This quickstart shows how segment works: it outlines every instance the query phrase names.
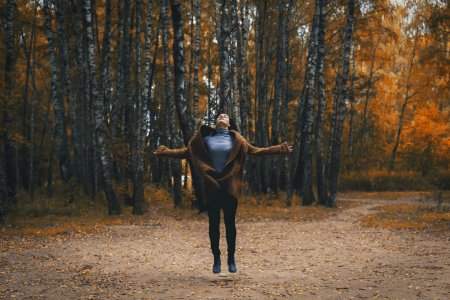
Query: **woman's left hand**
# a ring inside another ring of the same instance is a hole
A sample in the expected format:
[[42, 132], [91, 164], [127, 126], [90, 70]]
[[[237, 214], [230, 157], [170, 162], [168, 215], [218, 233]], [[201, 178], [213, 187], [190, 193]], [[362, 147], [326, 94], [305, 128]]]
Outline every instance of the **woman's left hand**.
[[292, 146], [287, 144], [287, 142], [283, 142], [285, 143], [282, 143], [284, 153], [288, 154], [292, 153], [293, 149], [293, 147]]

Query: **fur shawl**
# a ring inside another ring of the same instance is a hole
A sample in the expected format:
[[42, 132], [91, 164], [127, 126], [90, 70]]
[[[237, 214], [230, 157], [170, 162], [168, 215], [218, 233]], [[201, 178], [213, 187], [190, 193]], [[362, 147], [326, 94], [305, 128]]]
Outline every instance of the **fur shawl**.
[[213, 134], [214, 129], [203, 124], [195, 133], [189, 142], [187, 147], [179, 149], [171, 149], [164, 147], [160, 156], [182, 159], [191, 159], [200, 176], [204, 202], [205, 206], [208, 200], [214, 196], [218, 189], [222, 188], [229, 192], [234, 197], [238, 199], [240, 194], [244, 167], [247, 154], [259, 156], [263, 156], [289, 153], [288, 143], [283, 143], [279, 145], [262, 148], [256, 147], [248, 143], [245, 139], [239, 132], [232, 130], [229, 131], [234, 138], [234, 143], [221, 173], [216, 173], [210, 156], [203, 142], [203, 137]]

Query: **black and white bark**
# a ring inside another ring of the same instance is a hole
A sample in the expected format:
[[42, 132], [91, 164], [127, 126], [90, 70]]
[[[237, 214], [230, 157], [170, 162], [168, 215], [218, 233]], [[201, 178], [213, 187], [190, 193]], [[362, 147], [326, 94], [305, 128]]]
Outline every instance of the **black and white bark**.
[[240, 49], [241, 49], [239, 56], [239, 66], [241, 67], [240, 78], [239, 82], [240, 86], [241, 96], [240, 94], [241, 131], [244, 137], [253, 140], [250, 136], [252, 126], [251, 125], [251, 100], [249, 90], [250, 81], [249, 76], [249, 71], [247, 55], [248, 48], [249, 32], [249, 26], [250, 22], [249, 18], [250, 12], [250, 7], [249, 2], [250, 1], [246, 0], [244, 5], [242, 6], [240, 14], [241, 16], [241, 24], [242, 28], [241, 33], [241, 39], [238, 39], [238, 41], [242, 40]]
[[[284, 122], [282, 122], [280, 128], [282, 136], [282, 141], [288, 141], [289, 137], [287, 131], [287, 125], [289, 105], [290, 95], [290, 91], [289, 86], [292, 64], [289, 58], [290, 56], [290, 34], [291, 36], [290, 23], [291, 17], [293, 4], [293, 0], [290, 0], [288, 4], [284, 32], [285, 30], [285, 41], [284, 52], [286, 63], [283, 88], [282, 91], [282, 106], [281, 117]], [[284, 182], [286, 193], [286, 206], [288, 207], [292, 205], [292, 190], [290, 166], [290, 157], [288, 156], [282, 162], [283, 166], [281, 168], [281, 186], [283, 189], [283, 184], [282, 180], [284, 175]]]
[[105, 7], [105, 11], [104, 28], [102, 46], [102, 57], [100, 69], [100, 88], [101, 94], [103, 101], [104, 107], [104, 111], [107, 118], [111, 118], [112, 84], [112, 80], [110, 72], [111, 58], [111, 39], [112, 7], [111, 0], [106, 0]]
[[61, 179], [66, 183], [72, 175], [71, 172], [67, 133], [65, 117], [64, 101], [59, 92], [58, 75], [53, 37], [52, 20], [52, 14], [49, 2], [49, 0], [44, 0], [45, 28], [51, 72], [51, 96], [54, 103], [57, 137], [57, 144]]
[[326, 18], [327, 0], [319, 0], [319, 11], [318, 34], [317, 68], [316, 72], [318, 103], [317, 107], [318, 107], [316, 123], [316, 161], [317, 183], [318, 203], [324, 205], [328, 202], [327, 197], [328, 197], [327, 188], [325, 180], [325, 170], [323, 150], [324, 150], [323, 139], [323, 127], [325, 118], [326, 104], [326, 96], [325, 85], [324, 70], [325, 48], [326, 22]]
[[325, 167], [325, 178], [327, 187], [331, 187], [331, 177], [330, 172], [331, 174], [332, 155], [334, 139], [336, 132], [337, 127], [336, 125], [338, 112], [338, 108], [341, 95], [342, 71], [344, 59], [344, 55], [343, 37], [340, 38], [341, 46], [339, 52], [338, 67], [336, 76], [335, 81], [335, 85], [333, 91], [333, 110], [331, 115], [330, 130], [327, 155]]
[[231, 89], [230, 93], [231, 109], [231, 115], [234, 119], [237, 127], [240, 130], [241, 124], [238, 99], [238, 74], [237, 67], [238, 45], [239, 30], [238, 19], [238, 15], [237, 0], [231, 0], [230, 2], [231, 6], [229, 18], [231, 24], [230, 31], [230, 56], [229, 60], [230, 64], [230, 75]]
[[231, 43], [230, 36], [228, 5], [227, 0], [222, 0], [221, 9], [221, 17], [220, 34], [219, 43], [220, 53], [219, 51], [220, 59], [220, 94], [219, 110], [224, 112], [232, 116], [231, 109], [231, 97], [230, 74], [230, 65], [229, 67], [230, 55], [229, 48]]
[[61, 91], [64, 99], [65, 96], [68, 101], [68, 106], [70, 113], [70, 121], [74, 143], [75, 161], [77, 181], [82, 182], [82, 162], [83, 158], [82, 153], [82, 145], [78, 123], [78, 112], [75, 99], [72, 82], [69, 72], [69, 57], [67, 36], [64, 23], [65, 9], [66, 2], [62, 0], [57, 0], [55, 7], [56, 7], [56, 20], [59, 37], [59, 42], [60, 80]]
[[108, 202], [108, 210], [109, 214], [121, 214], [121, 208], [113, 189], [111, 178], [109, 157], [105, 143], [105, 131], [103, 121], [103, 101], [99, 94], [97, 82], [95, 45], [94, 40], [92, 19], [91, 4], [91, 0], [84, 0], [83, 3], [85, 17], [86, 35], [88, 49], [87, 58], [88, 58], [87, 62], [89, 73], [89, 78], [91, 89], [91, 100], [92, 98], [95, 126], [95, 145], [97, 156], [100, 160], [100, 172], [101, 172], [103, 188]]
[[[175, 103], [172, 92], [172, 82], [170, 69], [169, 50], [169, 43], [170, 37], [168, 25], [168, 5], [167, 0], [160, 0], [160, 16], [162, 27], [162, 34], [163, 46], [164, 62], [165, 84], [165, 130], [166, 134], [161, 141], [165, 144], [168, 144], [170, 148], [175, 147], [176, 141], [174, 124], [175, 114], [173, 107]], [[168, 185], [170, 190], [173, 187], [174, 206], [177, 206], [181, 201], [179, 190], [181, 189], [178, 178], [175, 178], [173, 186], [171, 180], [172, 176], [175, 177], [182, 175], [178, 172], [179, 168], [179, 161], [174, 161], [172, 160], [167, 162], [169, 166], [167, 169], [169, 172]]]
[[201, 30], [201, 0], [196, 0], [195, 11], [196, 15], [195, 22], [195, 35], [193, 57], [193, 117], [194, 127], [198, 126], [199, 122], [198, 110], [199, 92], [199, 68], [200, 52]]
[[[186, 85], [185, 80], [186, 76], [185, 61], [184, 32], [183, 34], [182, 2], [180, 1], [171, 0], [172, 17], [174, 33], [173, 53], [174, 69], [174, 98], [178, 119], [180, 126], [184, 145], [187, 146], [194, 133], [192, 115], [188, 113], [188, 102], [186, 98]], [[194, 191], [197, 198], [201, 200], [202, 195], [201, 194], [200, 178], [198, 172], [190, 160], [189, 162], [193, 181]], [[197, 95], [197, 99], [193, 102], [198, 104], [198, 64], [199, 56], [194, 63], [197, 69], [194, 72], [194, 95]], [[175, 177], [182, 174], [177, 162], [175, 169], [177, 175], [174, 174]], [[179, 204], [178, 196], [174, 198], [176, 205]], [[196, 41], [197, 47], [199, 47], [199, 40]], [[197, 23], [197, 28], [200, 28], [200, 23]], [[175, 186], [178, 190], [178, 180]], [[199, 10], [197, 14], [201, 14]], [[198, 56], [199, 48], [198, 48], [197, 55]], [[199, 21], [199, 16], [197, 20]]]
[[[272, 110], [272, 123], [271, 144], [275, 145], [280, 143], [280, 139], [285, 129], [284, 124], [287, 119], [287, 103], [284, 98], [286, 86], [286, 75], [287, 62], [286, 55], [287, 51], [286, 34], [286, 24], [288, 20], [288, 3], [285, 1], [280, 1], [278, 9], [279, 10], [278, 23], [277, 51], [276, 56], [276, 63], [274, 81], [274, 86]], [[272, 158], [271, 175], [272, 187], [276, 193], [280, 185], [285, 181], [283, 170], [285, 166], [286, 157], [277, 156]], [[286, 136], [282, 137], [284, 141]]]
[[173, 51], [174, 73], [174, 97], [176, 110], [185, 146], [188, 143], [193, 134], [193, 130], [191, 126], [190, 115], [187, 114], [188, 108], [188, 102], [186, 98], [186, 84], [185, 80], [186, 76], [185, 59], [184, 37], [182, 13], [182, 3], [178, 0], [170, 0], [174, 34]]
[[312, 139], [314, 115], [315, 97], [315, 77], [317, 65], [317, 49], [318, 25], [320, 8], [319, 1], [321, 0], [316, 0], [313, 21], [311, 28], [309, 49], [307, 63], [307, 68], [305, 76], [305, 99], [302, 117], [302, 125], [300, 149], [299, 163], [298, 163], [295, 180], [302, 183], [298, 185], [301, 187], [302, 201], [302, 205], [311, 205], [313, 201], [313, 196], [311, 192], [312, 178]]
[[347, 87], [347, 83], [350, 67], [350, 61], [354, 20], [354, 12], [355, 0], [348, 0], [347, 22], [345, 28], [345, 32], [343, 60], [343, 67], [342, 80], [340, 85], [341, 87], [341, 95], [338, 107], [337, 108], [336, 129], [333, 144], [331, 162], [330, 176], [331, 180], [329, 206], [333, 207], [337, 207], [337, 201], [336, 199], [337, 195], [341, 154], [340, 156], [343, 130], [346, 111], [346, 103], [348, 102]]
[[85, 41], [84, 37], [85, 35], [82, 26], [84, 16], [82, 7], [79, 7], [79, 1], [71, 0], [71, 12], [73, 16], [73, 29], [75, 37], [75, 61], [76, 79], [74, 83], [75, 89], [75, 93], [78, 111], [80, 136], [82, 140], [82, 162], [82, 179], [84, 192], [93, 197], [95, 193], [94, 183], [95, 179], [92, 147], [91, 126], [92, 121], [88, 114], [88, 104], [90, 101], [89, 84], [87, 67], [85, 55]]
[[[136, 19], [135, 32], [136, 36], [135, 41], [135, 93], [136, 93], [134, 106], [133, 107], [133, 136], [131, 148], [131, 152], [133, 185], [133, 214], [144, 214], [147, 210], [147, 205], [145, 201], [144, 194], [144, 151], [143, 146], [145, 131], [144, 105], [146, 104], [146, 99], [142, 91], [141, 78], [141, 62], [142, 58], [141, 41], [141, 0], [136, 0], [135, 5], [135, 21]], [[146, 62], [145, 63], [146, 66], [150, 64], [150, 57], [145, 57]], [[147, 29], [144, 34], [147, 43], [148, 39], [149, 41]], [[144, 86], [148, 93], [149, 88]], [[149, 30], [151, 35], [151, 26], [148, 30]], [[151, 2], [146, 5], [151, 6]], [[147, 10], [151, 11], [151, 7]]]
[[277, 51], [276, 58], [276, 67], [274, 79], [273, 109], [272, 110], [272, 133], [271, 131], [272, 144], [278, 144], [279, 137], [279, 133], [282, 120], [280, 118], [280, 104], [282, 96], [285, 72], [285, 50], [286, 42], [285, 44], [286, 33], [285, 29], [286, 17], [286, 4], [284, 0], [278, 3], [278, 9], [279, 13], [278, 22]]

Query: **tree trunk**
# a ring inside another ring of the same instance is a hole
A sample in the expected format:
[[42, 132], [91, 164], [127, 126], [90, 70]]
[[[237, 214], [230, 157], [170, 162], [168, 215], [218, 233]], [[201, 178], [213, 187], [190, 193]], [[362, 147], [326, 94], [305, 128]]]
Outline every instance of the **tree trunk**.
[[61, 178], [66, 183], [71, 177], [71, 170], [69, 153], [68, 148], [68, 142], [64, 108], [64, 99], [61, 97], [58, 86], [58, 79], [57, 66], [55, 58], [55, 51], [53, 41], [53, 35], [51, 15], [51, 10], [49, 4], [49, 0], [44, 0], [45, 28], [48, 45], [51, 73], [51, 94], [54, 102], [57, 136], [56, 144], [59, 151], [59, 163]]
[[342, 46], [343, 42], [343, 38], [341, 36], [341, 44], [340, 51], [338, 63], [338, 67], [333, 94], [334, 94], [333, 101], [333, 111], [331, 115], [331, 119], [329, 140], [328, 147], [327, 160], [325, 166], [325, 174], [326, 186], [329, 187], [331, 186], [331, 174], [332, 155], [334, 139], [336, 132], [337, 127], [336, 124], [336, 119], [338, 114], [338, 110], [339, 100], [341, 95], [342, 71], [343, 62], [344, 46]]
[[356, 80], [356, 49], [353, 45], [352, 50], [352, 71], [351, 84], [349, 96], [350, 106], [350, 110], [349, 131], [348, 152], [349, 158], [349, 163], [348, 168], [351, 168], [353, 163], [352, 160], [353, 146], [354, 132], [353, 125], [354, 127], [355, 103], [355, 97], [354, 84]]
[[220, 55], [220, 91], [219, 110], [228, 114], [231, 116], [231, 99], [230, 76], [230, 72], [229, 63], [230, 59], [229, 48], [231, 42], [230, 39], [230, 35], [228, 7], [227, 0], [222, 0], [221, 11], [221, 16], [220, 37], [219, 41]]
[[[35, 127], [35, 106], [33, 102], [36, 95], [41, 100], [41, 98], [37, 91], [35, 84], [35, 80], [36, 54], [36, 35], [37, 11], [36, 7], [35, 13], [35, 17], [33, 22], [32, 39], [32, 43], [30, 47], [30, 54], [33, 53], [33, 62], [31, 67], [32, 85], [32, 92], [30, 104], [30, 131], [29, 142], [30, 146], [29, 151], [29, 188], [28, 192], [31, 200], [34, 200], [35, 169], [34, 154]], [[39, 105], [41, 101], [38, 101]]]
[[[136, 100], [134, 107], [134, 116], [133, 120], [134, 124], [133, 132], [134, 134], [132, 142], [132, 150], [133, 196], [133, 214], [144, 214], [147, 210], [147, 206], [144, 195], [144, 153], [143, 144], [145, 132], [145, 123], [144, 106], [146, 103], [148, 94], [150, 87], [144, 85], [144, 89], [146, 93], [142, 92], [141, 83], [141, 45], [140, 41], [141, 27], [141, 0], [136, 0], [135, 4], [136, 24], [135, 54], [136, 54], [135, 76]], [[149, 43], [149, 35], [151, 35], [151, 24], [148, 24], [145, 33], [145, 41]], [[148, 10], [147, 15], [147, 22], [151, 21], [151, 3], [147, 3]], [[145, 57], [145, 65], [146, 67], [150, 65], [150, 57], [149, 55]], [[146, 49], [150, 50], [150, 45], [146, 45]]]
[[239, 66], [241, 67], [240, 80], [240, 89], [242, 90], [242, 94], [240, 95], [240, 99], [241, 127], [241, 131], [244, 137], [250, 139], [249, 132], [251, 132], [251, 115], [249, 115], [250, 110], [251, 106], [251, 101], [250, 94], [248, 88], [250, 84], [248, 64], [247, 55], [248, 46], [249, 26], [249, 19], [250, 7], [249, 2], [250, 1], [246, 0], [244, 5], [241, 10], [242, 38], [240, 55], [239, 56]]
[[[29, 106], [28, 100], [29, 96], [29, 81], [31, 73], [31, 53], [33, 44], [33, 38], [35, 30], [33, 28], [30, 37], [29, 47], [27, 44], [27, 40], [26, 35], [22, 27], [22, 47], [24, 51], [24, 55], [26, 60], [26, 73], [25, 82], [23, 90], [24, 91], [23, 95], [22, 120], [22, 132], [24, 139], [25, 137], [29, 143], [30, 138], [29, 129], [27, 122]], [[29, 190], [29, 172], [28, 151], [27, 146], [24, 142], [21, 146], [19, 165], [19, 171], [22, 185], [26, 192]]]
[[[171, 88], [172, 84], [170, 69], [169, 52], [169, 41], [170, 39], [168, 25], [168, 13], [167, 11], [168, 7], [167, 0], [160, 0], [160, 17], [162, 25], [162, 33], [163, 45], [164, 61], [165, 83], [165, 125], [166, 134], [162, 140], [163, 143], [168, 145], [171, 148], [175, 147], [175, 130], [173, 125], [174, 113], [172, 108], [175, 103], [174, 102]], [[166, 161], [167, 167], [166, 169], [169, 171], [168, 184], [169, 189], [172, 189], [172, 182], [171, 178], [179, 176], [178, 168], [179, 162], [171, 161]], [[174, 206], [175, 206], [182, 201], [178, 198], [180, 194], [178, 192], [179, 187], [175, 185], [173, 194]], [[176, 177], [173, 184], [178, 184], [179, 182]], [[175, 48], [175, 42], [174, 43]]]
[[76, 173], [78, 182], [82, 182], [82, 145], [78, 125], [78, 111], [76, 106], [76, 102], [74, 98], [72, 83], [69, 72], [69, 58], [67, 42], [67, 38], [63, 21], [65, 9], [65, 1], [57, 0], [56, 6], [56, 14], [57, 26], [60, 39], [60, 49], [59, 53], [60, 59], [60, 84], [64, 93], [63, 95], [67, 97], [70, 113], [70, 117], [72, 128], [72, 133], [74, 142]]
[[95, 193], [94, 183], [93, 162], [91, 147], [90, 128], [91, 121], [88, 117], [86, 108], [90, 98], [89, 95], [89, 84], [87, 76], [88, 71], [87, 70], [84, 47], [84, 33], [81, 26], [84, 20], [82, 8], [79, 8], [79, 1], [71, 0], [72, 16], [73, 14], [74, 22], [73, 26], [75, 37], [75, 43], [77, 78], [75, 86], [77, 105], [79, 116], [80, 133], [82, 158], [81, 163], [81, 167], [83, 187], [85, 193], [93, 197]]
[[325, 181], [323, 147], [323, 125], [325, 117], [326, 105], [325, 83], [324, 74], [325, 43], [326, 27], [326, 16], [327, 0], [319, 0], [319, 8], [318, 39], [317, 66], [316, 74], [318, 97], [318, 108], [316, 124], [316, 162], [317, 182], [318, 204], [324, 205], [328, 202], [327, 199], [328, 195]]
[[399, 123], [396, 138], [391, 157], [390, 162], [389, 168], [389, 172], [393, 171], [395, 167], [395, 158], [398, 146], [399, 146], [403, 124], [403, 120], [408, 101], [411, 97], [410, 95], [411, 83], [411, 72], [413, 67], [416, 50], [417, 42], [419, 35], [417, 32], [416, 35], [414, 42], [413, 50], [409, 66], [405, 96], [401, 111], [399, 118]]
[[[284, 124], [287, 120], [287, 102], [285, 101], [286, 75], [287, 60], [286, 59], [286, 33], [287, 35], [286, 24], [288, 20], [287, 11], [288, 2], [282, 1], [279, 5], [279, 9], [278, 30], [279, 34], [277, 40], [276, 69], [274, 79], [274, 91], [272, 117], [272, 125], [271, 144], [275, 145], [280, 143], [280, 131], [284, 141], [286, 137], [284, 133], [285, 128]], [[281, 179], [282, 175], [286, 174], [283, 171], [284, 167], [285, 157], [273, 157], [273, 162], [271, 166], [272, 188], [276, 193], [282, 180]]]
[[[282, 137], [283, 141], [288, 141], [289, 137], [287, 131], [287, 124], [288, 114], [290, 95], [289, 85], [290, 79], [290, 73], [292, 68], [292, 64], [289, 59], [290, 55], [290, 49], [289, 45], [290, 37], [290, 23], [293, 4], [293, 0], [290, 0], [288, 5], [285, 26], [284, 30], [285, 32], [285, 40], [284, 53], [286, 66], [285, 69], [284, 82], [282, 92], [282, 102], [283, 100], [281, 118], [286, 121], [281, 123], [280, 129], [282, 133]], [[284, 182], [286, 193], [286, 206], [288, 207], [292, 206], [292, 190], [290, 166], [290, 156], [285, 158], [282, 162], [283, 166], [281, 168], [281, 179], [282, 181], [284, 176]], [[283, 188], [283, 183], [281, 185]]]
[[6, 51], [5, 74], [4, 83], [5, 81], [5, 106], [2, 107], [3, 113], [4, 139], [5, 142], [4, 151], [6, 183], [8, 203], [16, 204], [17, 176], [17, 171], [15, 163], [16, 159], [15, 143], [13, 139], [12, 118], [9, 111], [10, 107], [13, 103], [14, 73], [14, 27], [15, 1], [11, 0], [8, 0], [6, 10]]
[[182, 8], [181, 2], [178, 0], [171, 0], [172, 19], [173, 23], [174, 36], [173, 51], [174, 73], [174, 97], [176, 110], [185, 146], [193, 135], [193, 131], [191, 127], [190, 116], [187, 112], [188, 108], [188, 102], [186, 98], [185, 79], [186, 74], [185, 63], [184, 35], [183, 31]]
[[[56, 140], [57, 132], [56, 127], [55, 127], [51, 135], [51, 144], [50, 148], [48, 161], [49, 161], [48, 165], [47, 174], [47, 186], [46, 191], [47, 193], [47, 197], [51, 198], [53, 195], [53, 163], [55, 158], [56, 146]], [[51, 132], [51, 130], [48, 131]]]
[[231, 8], [230, 12], [229, 19], [231, 23], [230, 34], [230, 66], [231, 96], [230, 100], [231, 102], [230, 107], [231, 111], [231, 115], [234, 119], [237, 127], [239, 129], [241, 128], [241, 124], [239, 108], [238, 97], [238, 75], [237, 71], [238, 43], [239, 29], [237, 16], [238, 14], [237, 4], [237, 0], [230, 0]]
[[99, 95], [97, 87], [95, 52], [93, 30], [92, 19], [91, 4], [90, 0], [84, 0], [85, 19], [86, 29], [86, 34], [88, 49], [88, 66], [90, 78], [91, 93], [91, 97], [93, 105], [95, 121], [95, 131], [96, 141], [95, 146], [100, 162], [100, 170], [102, 177], [104, 191], [108, 202], [108, 210], [109, 214], [114, 214], [112, 213], [121, 214], [121, 208], [113, 189], [110, 173], [110, 167], [109, 156], [106, 150], [105, 141], [105, 134], [103, 122], [103, 103], [102, 99]]
[[309, 50], [307, 62], [307, 69], [305, 77], [305, 102], [302, 119], [303, 119], [302, 128], [300, 150], [300, 158], [303, 162], [298, 164], [297, 169], [296, 179], [301, 180], [302, 202], [303, 205], [311, 205], [313, 201], [310, 191], [312, 183], [312, 174], [311, 170], [312, 162], [312, 138], [314, 114], [314, 97], [315, 78], [317, 63], [317, 46], [319, 14], [320, 10], [319, 0], [316, 0], [313, 20], [313, 24], [311, 29]]
[[[192, 128], [193, 121], [191, 121], [191, 117], [187, 112], [188, 101], [186, 100], [185, 83], [186, 74], [185, 67], [185, 57], [182, 12], [182, 6], [180, 1], [171, 0], [171, 5], [174, 34], [173, 52], [174, 68], [174, 82], [175, 90], [174, 95], [175, 105], [179, 122], [181, 129], [184, 145], [187, 146], [194, 133], [194, 128]], [[189, 161], [193, 180], [194, 190], [197, 198], [201, 200], [202, 195], [201, 192], [200, 178], [198, 173], [191, 161]], [[193, 78], [197, 83], [194, 83], [194, 94], [198, 93], [198, 58], [196, 63], [197, 67], [196, 74], [197, 79]], [[175, 166], [177, 174], [173, 176], [181, 176], [181, 167]], [[174, 183], [178, 189], [178, 180], [176, 177]], [[177, 205], [182, 201], [181, 200], [175, 204]]]
[[[257, 22], [255, 40], [256, 38], [256, 75], [255, 94], [256, 130], [255, 138], [256, 144], [260, 147], [264, 147], [268, 146], [267, 141], [266, 106], [267, 101], [266, 97], [267, 87], [267, 76], [268, 68], [264, 65], [270, 63], [271, 59], [266, 57], [270, 51], [266, 49], [264, 44], [265, 38], [265, 27], [268, 4], [266, 0], [262, 3], [258, 2], [257, 11]], [[256, 180], [256, 190], [260, 193], [267, 193], [267, 182], [266, 161], [260, 159], [255, 162], [255, 167], [251, 168], [254, 173], [253, 175]]]
[[6, 208], [8, 200], [8, 193], [6, 183], [6, 175], [4, 171], [3, 160], [4, 159], [0, 159], [0, 226], [5, 223], [4, 222], [4, 218], [6, 214]]
[[273, 99], [272, 122], [272, 130], [271, 135], [272, 143], [270, 144], [274, 145], [279, 143], [279, 133], [281, 124], [280, 115], [280, 107], [281, 95], [283, 88], [283, 77], [285, 74], [285, 59], [284, 55], [285, 49], [284, 50], [285, 42], [285, 36], [286, 32], [284, 31], [286, 19], [285, 2], [284, 0], [277, 4], [279, 5], [278, 9], [279, 13], [278, 26], [277, 49], [276, 69], [274, 79], [274, 92]]
[[337, 203], [336, 199], [338, 186], [339, 170], [341, 156], [340, 153], [344, 123], [347, 99], [347, 82], [350, 66], [350, 61], [352, 38], [354, 19], [354, 10], [355, 0], [349, 0], [348, 5], [348, 11], [347, 22], [345, 30], [344, 51], [343, 71], [341, 84], [342, 94], [338, 107], [336, 135], [334, 137], [332, 153], [331, 167], [330, 174], [331, 178], [330, 197], [329, 205], [332, 207], [336, 207]]
[[198, 92], [199, 70], [200, 47], [201, 27], [201, 0], [197, 0], [196, 6], [195, 39], [194, 43], [193, 60], [193, 117], [194, 127], [198, 126], [199, 122], [198, 113]]
[[365, 137], [365, 133], [367, 124], [367, 119], [368, 115], [367, 111], [369, 102], [369, 100], [371, 93], [372, 83], [374, 71], [374, 66], [376, 55], [376, 51], [378, 47], [380, 41], [379, 37], [376, 45], [373, 51], [369, 73], [369, 78], [366, 85], [365, 97], [363, 113], [363, 124], [359, 135], [361, 140], [363, 141]]

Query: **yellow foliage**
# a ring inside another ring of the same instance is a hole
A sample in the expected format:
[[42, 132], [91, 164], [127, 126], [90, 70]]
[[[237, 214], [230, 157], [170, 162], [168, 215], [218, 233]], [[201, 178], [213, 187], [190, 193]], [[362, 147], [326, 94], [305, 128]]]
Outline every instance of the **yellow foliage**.
[[450, 207], [432, 207], [420, 205], [397, 205], [387, 205], [379, 207], [377, 212], [364, 217], [360, 221], [361, 224], [368, 227], [386, 228], [393, 229], [426, 229], [442, 231], [450, 231]]

